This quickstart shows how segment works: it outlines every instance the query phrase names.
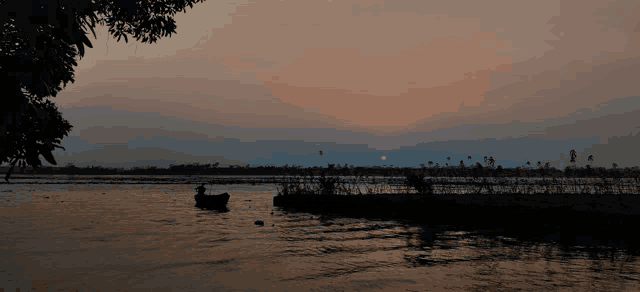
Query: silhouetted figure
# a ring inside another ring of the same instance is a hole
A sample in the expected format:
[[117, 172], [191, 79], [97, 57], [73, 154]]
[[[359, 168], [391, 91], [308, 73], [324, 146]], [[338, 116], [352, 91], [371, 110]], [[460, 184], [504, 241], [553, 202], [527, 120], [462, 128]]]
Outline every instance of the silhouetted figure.
[[203, 183], [198, 187], [195, 189], [198, 191], [198, 195], [205, 195], [206, 188], [204, 186], [205, 184]]

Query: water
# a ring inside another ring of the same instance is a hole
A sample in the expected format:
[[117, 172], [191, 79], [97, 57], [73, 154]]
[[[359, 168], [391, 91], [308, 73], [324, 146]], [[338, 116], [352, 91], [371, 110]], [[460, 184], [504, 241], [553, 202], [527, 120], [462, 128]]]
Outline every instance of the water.
[[[559, 193], [568, 194], [600, 194], [610, 192], [617, 194], [638, 194], [640, 190], [640, 185], [637, 178], [621, 178], [617, 180], [610, 178], [603, 180], [599, 178], [539, 178], [535, 177], [527, 178], [508, 177], [496, 178], [448, 177], [426, 177], [425, 180], [434, 179], [432, 188], [433, 194], [473, 194], [478, 193], [487, 194], [491, 193], [487, 187], [481, 188], [473, 183], [482, 183], [485, 179], [494, 184], [492, 188], [493, 193], [508, 194], [516, 193], [537, 194], [544, 194], [547, 190], [553, 194]], [[166, 184], [189, 184], [210, 183], [213, 179], [218, 185], [222, 182], [234, 184], [240, 180], [244, 183], [262, 184], [266, 183], [283, 182], [310, 183], [306, 178], [282, 175], [272, 176], [220, 176], [198, 175], [33, 175], [29, 174], [23, 175], [18, 174], [12, 176], [12, 182], [27, 184]], [[368, 193], [367, 186], [376, 193], [416, 193], [415, 189], [406, 185], [404, 177], [377, 177], [362, 178], [354, 176], [340, 176], [336, 178], [349, 189], [348, 193]], [[316, 183], [319, 178], [315, 177]]]
[[[594, 246], [564, 247], [552, 241], [524, 242], [499, 235], [486, 235], [476, 230], [461, 230], [452, 226], [418, 225], [400, 221], [390, 221], [290, 212], [271, 206], [276, 189], [273, 185], [255, 186], [246, 185], [214, 186], [213, 193], [231, 193], [227, 211], [212, 211], [194, 207], [193, 184], [13, 184], [0, 186], [0, 232], [3, 244], [0, 253], [0, 287], [7, 291], [90, 291], [194, 291], [441, 291], [460, 290], [485, 291], [508, 290], [619, 291], [640, 289], [637, 255], [625, 250]], [[254, 225], [255, 220], [264, 220], [264, 226]]]

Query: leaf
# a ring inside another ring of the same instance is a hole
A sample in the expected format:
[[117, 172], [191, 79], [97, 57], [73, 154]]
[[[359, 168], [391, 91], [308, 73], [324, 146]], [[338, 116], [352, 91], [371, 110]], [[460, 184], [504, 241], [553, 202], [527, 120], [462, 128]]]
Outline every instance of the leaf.
[[54, 157], [50, 150], [44, 147], [40, 150], [40, 154], [44, 157], [46, 161], [53, 165], [57, 165], [57, 162], [56, 162]]
[[85, 35], [87, 34], [83, 34], [81, 37], [82, 44], [83, 42], [87, 47], [92, 48], [93, 48], [91, 43], [87, 36]]
[[9, 170], [5, 176], [5, 180], [8, 182], [12, 172], [13, 172], [15, 163], [11, 165], [9, 169]]
[[90, 28], [93, 34], [94, 38], [96, 38], [96, 34], [95, 33], [94, 28], [96, 24], [95, 22], [96, 18], [95, 12], [92, 12], [89, 16], [91, 23]]
[[39, 167], [42, 165], [40, 159], [39, 160], [38, 156], [27, 156], [26, 159], [26, 163], [31, 166], [35, 168]]
[[43, 137], [43, 140], [45, 144], [46, 145], [41, 145], [44, 146], [48, 146], [49, 148], [53, 148], [54, 146], [53, 142], [49, 138], [45, 137], [44, 139]]
[[128, 40], [126, 32], [124, 35], [123, 33], [124, 39], [125, 37], [125, 42], [128, 43]]
[[84, 55], [84, 47], [82, 43], [80, 42], [78, 43], [76, 43], [76, 45], [78, 49], [80, 56], [83, 57]]

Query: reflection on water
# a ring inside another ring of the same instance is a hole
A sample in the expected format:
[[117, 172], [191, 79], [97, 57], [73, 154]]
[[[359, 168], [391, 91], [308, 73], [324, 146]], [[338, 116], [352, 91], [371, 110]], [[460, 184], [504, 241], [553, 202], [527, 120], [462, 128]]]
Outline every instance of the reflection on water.
[[[193, 185], [56, 185], [0, 185], [0, 225], [4, 246], [0, 251], [1, 258], [5, 260], [0, 271], [0, 286], [7, 291], [52, 291], [56, 289], [86, 291], [145, 291], [163, 287], [189, 291], [247, 291], [351, 291], [538, 290], [610, 291], [639, 289], [636, 255], [625, 250], [593, 246], [562, 246], [552, 241], [526, 242], [499, 235], [485, 235], [480, 231], [444, 225], [422, 224], [293, 212], [272, 207], [272, 197], [277, 190], [271, 186], [213, 186], [213, 193], [231, 193], [228, 210], [210, 210], [194, 207]], [[264, 220], [264, 226], [254, 225], [255, 220]]]

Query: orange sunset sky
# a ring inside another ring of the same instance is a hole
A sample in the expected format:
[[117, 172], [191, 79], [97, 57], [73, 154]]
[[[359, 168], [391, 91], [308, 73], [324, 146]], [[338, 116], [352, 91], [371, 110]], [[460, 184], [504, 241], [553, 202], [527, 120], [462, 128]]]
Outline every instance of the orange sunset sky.
[[[55, 98], [74, 126], [73, 138], [64, 143], [85, 143], [61, 160], [82, 163], [145, 147], [158, 151], [143, 160], [155, 161], [166, 151], [173, 151], [175, 161], [208, 161], [215, 157], [224, 163], [291, 163], [296, 159], [275, 159], [274, 152], [285, 152], [310, 165], [325, 161], [309, 162], [321, 147], [336, 157], [348, 152], [371, 152], [372, 164], [418, 165], [427, 161], [410, 162], [408, 151], [444, 151], [436, 157], [420, 156], [421, 160], [435, 160], [451, 155], [493, 155], [507, 167], [535, 159], [561, 163], [570, 149], [593, 154], [601, 165], [639, 166], [640, 160], [633, 150], [639, 145], [640, 97], [640, 4], [636, 1], [539, 0], [435, 1], [409, 0], [380, 1], [334, 0], [315, 1], [297, 0], [221, 1], [207, 0], [176, 16], [177, 33], [152, 44], [116, 41], [103, 26], [96, 30], [97, 40], [90, 36], [93, 46], [79, 62], [75, 81]], [[273, 149], [263, 153], [255, 149], [258, 141], [281, 141]], [[243, 154], [224, 149], [229, 138], [246, 147]], [[91, 149], [90, 145], [129, 144], [118, 151], [113, 146]], [[333, 163], [367, 164], [365, 157], [355, 162], [329, 161]], [[194, 140], [213, 144], [193, 146]], [[161, 137], [183, 146], [170, 146]]]

